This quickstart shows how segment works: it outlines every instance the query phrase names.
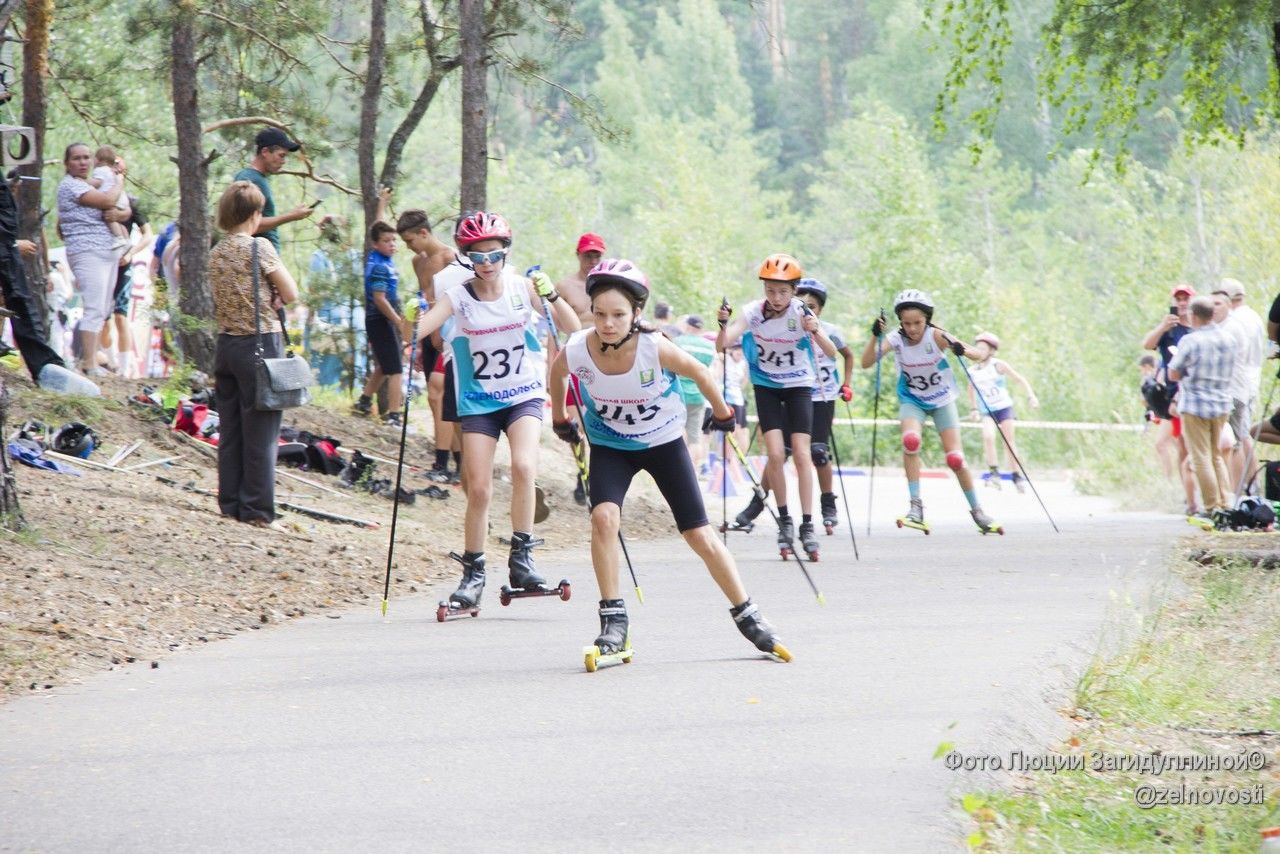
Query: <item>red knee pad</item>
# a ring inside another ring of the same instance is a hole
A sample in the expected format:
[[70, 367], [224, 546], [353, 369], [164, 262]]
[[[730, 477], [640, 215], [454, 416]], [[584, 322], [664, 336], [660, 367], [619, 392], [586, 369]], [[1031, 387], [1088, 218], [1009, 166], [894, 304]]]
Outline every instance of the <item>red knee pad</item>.
[[914, 432], [904, 432], [902, 436], [902, 444], [905, 452], [909, 454], [915, 454], [919, 452], [921, 441], [921, 434]]
[[964, 454], [959, 451], [953, 451], [946, 454], [946, 465], [954, 471], [958, 471], [965, 467], [965, 461]]

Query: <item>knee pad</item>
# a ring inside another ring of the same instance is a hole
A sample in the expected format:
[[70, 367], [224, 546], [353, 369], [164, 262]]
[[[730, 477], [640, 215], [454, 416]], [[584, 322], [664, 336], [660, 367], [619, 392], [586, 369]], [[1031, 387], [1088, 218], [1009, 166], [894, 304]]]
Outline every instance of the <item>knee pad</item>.
[[828, 446], [824, 443], [813, 443], [811, 446], [811, 456], [814, 466], [826, 466], [830, 461], [829, 451]]
[[959, 451], [954, 451], [946, 453], [946, 465], [954, 471], [960, 471], [965, 465], [965, 458], [963, 452]]
[[907, 454], [918, 454], [921, 443], [921, 435], [913, 431], [908, 432], [904, 432], [902, 436], [902, 443], [904, 450]]

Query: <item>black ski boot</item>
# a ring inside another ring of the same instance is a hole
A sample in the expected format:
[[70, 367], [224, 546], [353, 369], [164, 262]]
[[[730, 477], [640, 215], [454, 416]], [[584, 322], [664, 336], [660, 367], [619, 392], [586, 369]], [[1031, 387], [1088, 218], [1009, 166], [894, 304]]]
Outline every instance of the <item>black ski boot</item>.
[[836, 507], [836, 498], [834, 493], [820, 493], [820, 504], [822, 521], [827, 535], [831, 535], [838, 522], [838, 515]]
[[449, 596], [449, 607], [458, 610], [465, 610], [478, 606], [485, 584], [485, 558], [483, 552], [465, 552], [461, 555], [451, 551], [449, 557], [460, 562], [463, 567], [463, 576], [458, 588]]
[[539, 538], [535, 539], [529, 533], [513, 532], [508, 563], [510, 588], [524, 590], [538, 589], [545, 587], [545, 579], [537, 573], [531, 552], [534, 547], [541, 545], [546, 541]]
[[1011, 477], [1013, 484], [1019, 494], [1025, 494], [1026, 490], [1025, 485], [1025, 479], [1020, 472], [1015, 470], [1012, 474]]
[[608, 655], [622, 650], [627, 646], [629, 622], [624, 600], [620, 599], [599, 601], [600, 635], [595, 639], [594, 644], [601, 655]]
[[743, 604], [729, 609], [739, 631], [760, 650], [777, 657], [784, 661], [792, 661], [792, 655], [779, 641], [776, 631], [759, 613], [758, 608], [749, 597]]
[[794, 520], [789, 516], [784, 518], [779, 517], [779, 526], [777, 538], [777, 544], [781, 555], [783, 559], [789, 558], [793, 552], [795, 531]]
[[998, 490], [1002, 490], [1002, 478], [997, 466], [989, 466], [989, 472], [986, 481], [986, 486]]
[[[754, 493], [747, 506], [735, 516], [734, 521], [727, 526], [727, 530], [739, 531], [750, 533], [754, 528], [756, 518], [765, 510], [765, 502]], [[722, 533], [726, 530], [726, 526], [722, 524], [721, 529]]]
[[799, 533], [803, 549], [806, 553], [807, 558], [811, 562], [817, 562], [819, 558], [819, 546], [816, 538], [814, 526], [811, 521], [803, 521], [800, 526]]

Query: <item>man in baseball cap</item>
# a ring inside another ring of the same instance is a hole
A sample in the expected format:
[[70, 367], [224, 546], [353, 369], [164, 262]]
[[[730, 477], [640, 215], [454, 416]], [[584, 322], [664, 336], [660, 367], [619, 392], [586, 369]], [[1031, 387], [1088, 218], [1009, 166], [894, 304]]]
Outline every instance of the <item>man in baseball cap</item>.
[[576, 250], [578, 261], [578, 268], [576, 272], [558, 282], [555, 289], [565, 298], [578, 315], [584, 324], [591, 320], [590, 303], [586, 293], [586, 276], [595, 265], [599, 263], [605, 250], [605, 244], [600, 235], [588, 231], [579, 237]]
[[1188, 306], [1195, 293], [1195, 289], [1186, 283], [1174, 285], [1170, 293], [1171, 300], [1170, 311], [1162, 320], [1142, 341], [1143, 349], [1159, 351], [1160, 362], [1156, 377], [1157, 384], [1165, 391], [1164, 399], [1167, 403], [1162, 411], [1153, 411], [1160, 420], [1157, 444], [1173, 443], [1177, 451], [1179, 476], [1182, 482], [1186, 501], [1187, 514], [1192, 515], [1198, 511], [1195, 479], [1185, 463], [1188, 454], [1185, 442], [1182, 437], [1182, 425], [1175, 409], [1168, 408], [1177, 391], [1177, 383], [1167, 380], [1167, 366], [1173, 356], [1182, 337], [1191, 331], [1188, 318]]
[[[585, 254], [594, 253], [600, 257], [605, 251], [606, 247], [602, 237], [596, 233], [588, 232], [581, 235], [578, 241], [576, 250], [580, 258]], [[600, 260], [598, 256], [592, 263], [592, 266]]]
[[258, 235], [267, 237], [279, 252], [280, 245], [277, 227], [282, 224], [310, 217], [314, 209], [309, 206], [300, 206], [285, 214], [277, 216], [268, 176], [279, 173], [284, 167], [289, 154], [301, 148], [301, 144], [292, 139], [280, 128], [268, 127], [255, 135], [255, 154], [250, 164], [238, 172], [232, 179], [249, 181], [259, 188], [265, 199]]

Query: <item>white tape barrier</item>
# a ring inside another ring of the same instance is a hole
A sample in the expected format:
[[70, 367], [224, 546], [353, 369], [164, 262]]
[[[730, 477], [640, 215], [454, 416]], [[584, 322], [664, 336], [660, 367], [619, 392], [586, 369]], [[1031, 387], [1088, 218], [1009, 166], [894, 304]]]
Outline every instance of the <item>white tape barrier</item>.
[[[1022, 420], [1016, 420], [1017, 429], [1035, 429], [1077, 431], [1140, 433], [1144, 431], [1144, 426], [1140, 424], [1094, 423], [1086, 422], [1053, 422]], [[834, 418], [832, 424], [862, 426], [871, 426], [877, 420], [869, 418]], [[959, 426], [967, 428], [981, 428], [987, 419], [981, 421], [961, 420]], [[880, 427], [897, 428], [899, 423], [897, 419], [879, 419], [878, 423]], [[748, 421], [754, 424], [757, 420], [755, 415], [748, 415]]]

